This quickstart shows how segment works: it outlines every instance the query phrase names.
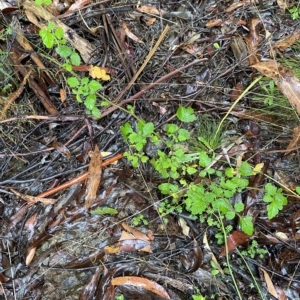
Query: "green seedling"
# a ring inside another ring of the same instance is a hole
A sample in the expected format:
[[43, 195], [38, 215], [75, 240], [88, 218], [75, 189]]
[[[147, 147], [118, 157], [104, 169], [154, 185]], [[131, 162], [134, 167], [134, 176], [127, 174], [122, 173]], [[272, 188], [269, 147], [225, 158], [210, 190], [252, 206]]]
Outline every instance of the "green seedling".
[[300, 14], [300, 10], [299, 5], [298, 6], [294, 6], [288, 10], [291, 15], [292, 20], [296, 20], [299, 19]]
[[132, 223], [135, 226], [143, 225], [147, 225], [150, 223], [145, 219], [144, 215], [140, 214], [138, 215], [134, 217], [133, 216]]
[[265, 194], [263, 198], [264, 203], [265, 202], [270, 204], [267, 205], [267, 214], [269, 219], [271, 219], [278, 215], [279, 211], [283, 209], [283, 206], [287, 204], [287, 198], [283, 194], [282, 188], [276, 188], [273, 184], [269, 183], [265, 185]]
[[266, 249], [260, 248], [256, 240], [253, 240], [251, 244], [248, 248], [247, 250], [241, 251], [241, 254], [245, 256], [248, 256], [253, 259], [257, 256], [261, 259], [265, 257], [264, 256], [269, 252]]
[[[67, 45], [67, 41], [64, 39], [64, 32], [62, 28], [57, 28], [54, 22], [49, 22], [47, 28], [41, 29], [39, 33], [42, 39], [43, 44], [49, 49], [54, 48], [56, 52], [65, 62], [61, 65], [68, 71], [72, 71], [72, 66], [77, 66], [81, 64], [81, 59], [77, 52]], [[91, 115], [96, 118], [100, 118], [100, 110], [96, 106], [97, 99], [96, 94], [103, 86], [96, 80], [90, 80], [87, 76], [79, 80], [77, 77], [68, 77], [67, 82], [72, 91], [75, 95], [77, 101], [81, 103], [83, 102], [86, 108], [86, 113]]]

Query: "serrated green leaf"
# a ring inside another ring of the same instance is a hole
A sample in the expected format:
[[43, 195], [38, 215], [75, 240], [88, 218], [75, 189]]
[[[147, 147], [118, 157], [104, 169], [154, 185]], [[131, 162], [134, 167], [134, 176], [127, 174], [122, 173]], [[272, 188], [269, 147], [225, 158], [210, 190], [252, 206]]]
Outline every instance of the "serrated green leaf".
[[87, 109], [88, 108], [90, 110], [91, 110], [95, 107], [96, 101], [96, 96], [95, 94], [92, 94], [88, 95], [84, 102], [84, 103]]
[[238, 169], [239, 174], [243, 176], [251, 176], [253, 173], [253, 169], [251, 165], [249, 163], [245, 161], [243, 161], [241, 165]]
[[63, 63], [63, 68], [64, 66], [65, 70], [70, 71], [72, 71], [72, 65], [68, 64], [70, 63], [65, 63], [64, 65]]
[[70, 57], [70, 58], [72, 65], [77, 66], [79, 66], [81, 62], [81, 59], [79, 55], [75, 52], [73, 52]]
[[270, 195], [275, 195], [277, 191], [277, 189], [273, 184], [269, 183], [268, 182], [265, 186], [265, 191]]
[[95, 80], [91, 80], [88, 84], [89, 88], [91, 92], [95, 92], [102, 88], [102, 86], [99, 82]]
[[178, 126], [175, 124], [167, 124], [165, 127], [165, 131], [170, 134], [173, 134], [177, 132], [178, 130]]
[[146, 123], [143, 128], [143, 135], [147, 137], [151, 135], [153, 133], [154, 129], [154, 124], [151, 122], [147, 123]]
[[54, 22], [49, 22], [47, 27], [49, 31], [53, 31], [55, 29], [56, 25]]
[[83, 85], [87, 85], [89, 82], [89, 78], [87, 77], [85, 77], [81, 79], [81, 83], [82, 87]]
[[69, 47], [65, 45], [60, 45], [62, 46], [58, 46], [55, 50], [62, 58], [66, 58], [70, 56], [72, 53], [72, 49]]
[[69, 77], [67, 80], [68, 85], [72, 88], [78, 87], [79, 85], [79, 80], [75, 77]]
[[280, 208], [278, 204], [275, 202], [270, 203], [267, 207], [268, 219], [270, 220], [276, 216], [277, 216], [279, 212], [279, 208]]
[[95, 106], [94, 108], [93, 106], [92, 112], [92, 116], [97, 119], [99, 119], [101, 115], [101, 113], [99, 109]]
[[96, 215], [114, 215], [118, 214], [118, 211], [116, 209], [108, 207], [100, 207], [96, 208], [97, 209], [91, 211], [91, 214]]
[[42, 29], [41, 31], [40, 29], [39, 35], [41, 36], [43, 44], [48, 48], [50, 49], [53, 48], [54, 44], [54, 40], [55, 41], [52, 33], [46, 30]]
[[199, 154], [199, 163], [201, 167], [206, 167], [211, 163], [211, 159], [207, 154], [206, 152], [202, 151]]
[[244, 204], [241, 202], [239, 202], [235, 204], [234, 207], [235, 212], [237, 212], [238, 213], [243, 211], [244, 209]]
[[180, 105], [176, 113], [178, 119], [183, 122], [192, 122], [196, 120], [196, 115], [195, 117], [193, 108], [189, 107], [186, 108]]
[[190, 133], [185, 129], [179, 129], [178, 134], [178, 140], [181, 141], [185, 141], [189, 139], [190, 137]]
[[240, 218], [240, 222], [239, 223], [242, 231], [247, 234], [251, 236], [253, 234], [254, 230], [254, 228], [252, 218], [251, 216], [244, 216]]
[[64, 32], [62, 28], [58, 27], [55, 31], [54, 33], [57, 39], [62, 39], [64, 35]]
[[226, 220], [233, 220], [235, 217], [235, 212], [231, 211], [228, 211], [225, 215]]
[[120, 130], [126, 142], [127, 138], [128, 140], [127, 136], [131, 133], [134, 131], [133, 130], [131, 126], [127, 121], [124, 125], [120, 126]]
[[231, 177], [235, 176], [236, 173], [234, 169], [232, 168], [226, 168], [225, 173], [226, 176], [230, 178], [233, 178]]

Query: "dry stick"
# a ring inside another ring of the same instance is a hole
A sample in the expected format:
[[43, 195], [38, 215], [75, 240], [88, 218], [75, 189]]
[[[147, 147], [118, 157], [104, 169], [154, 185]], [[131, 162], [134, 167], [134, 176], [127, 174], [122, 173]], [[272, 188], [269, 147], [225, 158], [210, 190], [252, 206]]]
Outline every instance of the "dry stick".
[[126, 104], [129, 103], [134, 100], [141, 96], [146, 92], [153, 88], [157, 85], [169, 79], [177, 74], [182, 71], [188, 68], [201, 62], [207, 61], [208, 59], [206, 58], [202, 58], [204, 59], [197, 59], [194, 61], [180, 68], [175, 70], [168, 74], [160, 78], [156, 81], [150, 84], [139, 92], [134, 95], [131, 97], [120, 102], [119, 104], [109, 108], [101, 114], [101, 118], [102, 118], [107, 115]]
[[[79, 175], [78, 177], [74, 178], [71, 180], [50, 190], [46, 191], [42, 193], [35, 197], [37, 197], [44, 198], [54, 194], [73, 185], [83, 181], [87, 179], [89, 174], [89, 172], [88, 171]], [[119, 154], [105, 161], [104, 161], [102, 165], [103, 167], [109, 165], [123, 157], [123, 154]]]
[[126, 87], [113, 101], [115, 103], [117, 103], [132, 86], [140, 74], [144, 69], [147, 64], [154, 54], [164, 38], [167, 33], [169, 29], [169, 26], [167, 25], [161, 34], [155, 45], [151, 49], [146, 58], [144, 62], [140, 68], [134, 76], [130, 81]]

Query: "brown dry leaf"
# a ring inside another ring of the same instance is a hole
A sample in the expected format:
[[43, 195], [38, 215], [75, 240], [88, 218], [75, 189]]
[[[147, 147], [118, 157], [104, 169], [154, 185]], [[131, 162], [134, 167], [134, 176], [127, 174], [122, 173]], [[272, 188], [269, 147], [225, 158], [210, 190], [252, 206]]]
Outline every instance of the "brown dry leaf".
[[59, 16], [61, 18], [65, 18], [71, 16], [81, 8], [90, 3], [91, 3], [91, 0], [77, 0], [71, 5], [65, 13]]
[[224, 20], [220, 19], [213, 19], [215, 20], [211, 20], [207, 23], [206, 24], [205, 26], [208, 27], [208, 28], [221, 26], [224, 22]]
[[184, 218], [180, 217], [179, 220], [180, 221], [178, 221], [184, 235], [188, 237], [189, 237], [189, 234], [190, 228], [187, 224], [186, 220]]
[[[227, 245], [228, 252], [229, 252], [233, 251], [236, 247], [244, 243], [248, 240], [250, 236], [246, 234], [241, 231], [236, 230], [233, 233], [228, 236], [226, 241]], [[226, 255], [225, 249], [222, 249], [224, 250], [220, 253], [220, 257], [222, 257]]]
[[71, 157], [71, 154], [69, 150], [66, 146], [59, 142], [53, 142], [49, 144], [49, 146], [54, 148], [56, 150], [62, 154], [68, 159], [72, 158]]
[[273, 45], [273, 48], [278, 49], [283, 52], [284, 51], [289, 47], [294, 44], [294, 43], [300, 39], [300, 31], [292, 33], [288, 36], [285, 37], [281, 40], [275, 43], [275, 45]]
[[288, 99], [291, 104], [296, 107], [298, 113], [300, 113], [300, 81], [295, 75], [292, 70], [288, 68], [283, 66], [279, 63], [273, 60], [269, 60], [267, 61], [261, 62], [252, 66], [264, 75], [273, 79], [275, 83], [281, 91]]
[[276, 290], [269, 275], [264, 269], [260, 268], [258, 269], [263, 273], [264, 277], [267, 287], [268, 292], [273, 295], [276, 299], [278, 299]]
[[89, 153], [90, 158], [91, 158], [89, 166], [89, 175], [87, 183], [86, 195], [85, 200], [85, 204], [86, 210], [88, 210], [93, 202], [95, 200], [97, 191], [100, 183], [102, 172], [102, 158], [101, 154], [97, 145], [96, 145], [94, 151]]
[[131, 32], [127, 26], [126, 22], [124, 21], [122, 22], [122, 26], [123, 28], [125, 33], [128, 37], [136, 42], [144, 44], [145, 43], [141, 40], [135, 35]]
[[261, 24], [262, 23], [261, 19], [257, 18], [254, 18], [250, 20], [249, 25], [249, 35], [245, 38], [245, 42], [248, 50], [248, 52], [250, 55], [249, 60], [249, 64], [252, 65], [258, 63], [260, 60], [260, 55], [257, 51], [260, 43], [262, 42], [263, 38], [260, 34]]
[[31, 239], [34, 233], [34, 228], [37, 223], [37, 213], [36, 213], [32, 215], [26, 222], [24, 226], [29, 232], [28, 239], [29, 240]]
[[47, 198], [33, 197], [35, 196], [25, 195], [20, 193], [13, 189], [10, 189], [14, 194], [26, 201], [30, 203], [30, 204], [40, 202], [44, 204], [45, 205], [51, 205], [57, 202], [57, 199]]
[[153, 25], [155, 23], [156, 19], [157, 18], [151, 17], [153, 18], [149, 18], [146, 22], [146, 25], [149, 26]]
[[108, 70], [109, 69], [101, 67], [95, 66], [90, 66], [89, 73], [89, 74], [92, 78], [96, 78], [100, 79], [104, 81], [107, 81], [111, 79], [110, 77], [111, 76], [107, 74]]
[[164, 299], [171, 299], [165, 289], [160, 285], [148, 279], [134, 276], [126, 276], [122, 277], [117, 277], [112, 279], [111, 284], [114, 285], [130, 285], [148, 290], [155, 294]]
[[293, 139], [292, 139], [287, 147], [287, 150], [291, 150], [285, 153], [285, 155], [287, 155], [292, 151], [294, 151], [289, 149], [293, 149], [296, 148], [299, 144], [300, 146], [300, 126], [298, 126], [294, 128], [293, 137]]
[[229, 13], [240, 7], [242, 7], [250, 5], [259, 4], [259, 0], [244, 0], [246, 1], [235, 2], [224, 11], [227, 13]]
[[28, 266], [32, 261], [36, 252], [36, 247], [32, 247], [34, 248], [30, 248], [28, 249], [25, 261], [26, 266]]
[[136, 10], [139, 12], [151, 14], [156, 15], [164, 14], [165, 12], [162, 10], [159, 11], [155, 6], [149, 6], [143, 5], [145, 6], [138, 7]]
[[139, 239], [145, 241], [149, 241], [149, 237], [143, 233], [131, 227], [124, 222], [122, 223], [122, 227], [130, 233], [137, 239]]

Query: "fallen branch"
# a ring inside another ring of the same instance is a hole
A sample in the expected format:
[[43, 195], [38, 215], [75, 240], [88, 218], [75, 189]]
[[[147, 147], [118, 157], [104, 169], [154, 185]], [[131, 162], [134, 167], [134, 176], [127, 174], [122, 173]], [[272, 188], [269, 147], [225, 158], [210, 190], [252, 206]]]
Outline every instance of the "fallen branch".
[[[88, 171], [81, 174], [77, 177], [65, 183], [54, 188], [49, 190], [42, 193], [35, 197], [43, 198], [47, 197], [67, 188], [73, 185], [81, 182], [86, 180], [88, 177], [89, 173]], [[123, 154], [119, 154], [103, 162], [102, 167], [107, 166], [115, 162], [123, 157]]]

